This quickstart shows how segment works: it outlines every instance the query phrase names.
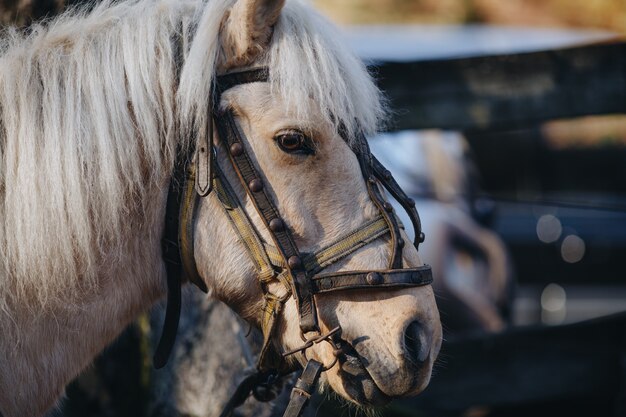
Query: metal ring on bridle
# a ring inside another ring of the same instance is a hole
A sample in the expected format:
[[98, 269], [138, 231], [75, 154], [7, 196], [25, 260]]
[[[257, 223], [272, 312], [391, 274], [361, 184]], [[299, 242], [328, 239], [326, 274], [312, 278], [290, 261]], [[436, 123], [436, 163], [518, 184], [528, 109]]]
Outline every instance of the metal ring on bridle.
[[[282, 357], [285, 358], [295, 353], [302, 352], [304, 357], [308, 361], [309, 359], [306, 354], [307, 350], [314, 345], [322, 342], [326, 342], [330, 344], [333, 349], [333, 351], [337, 351], [337, 346], [335, 346], [331, 338], [341, 330], [341, 326], [337, 326], [325, 334], [320, 335], [311, 339], [305, 341], [305, 344], [299, 347], [286, 352], [282, 353]], [[338, 358], [335, 355], [335, 359], [330, 365], [326, 366], [323, 365], [322, 372], [324, 372], [332, 368], [337, 362]]]
[[[322, 368], [321, 372], [325, 372], [331, 369], [337, 364], [338, 360], [338, 356], [334, 354], [334, 359], [331, 363], [330, 365], [326, 366], [326, 365], [322, 363]], [[329, 339], [325, 339], [321, 341], [324, 341], [330, 344], [333, 349], [334, 352], [337, 348]], [[304, 357], [307, 363], [310, 360], [307, 356], [306, 352], [308, 348], [302, 351]]]

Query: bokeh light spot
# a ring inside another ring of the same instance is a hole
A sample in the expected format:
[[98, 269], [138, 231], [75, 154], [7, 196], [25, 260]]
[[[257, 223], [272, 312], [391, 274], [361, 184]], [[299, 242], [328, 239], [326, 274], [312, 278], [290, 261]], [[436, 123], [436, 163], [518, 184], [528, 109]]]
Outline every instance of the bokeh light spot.
[[563, 287], [557, 284], [551, 283], [545, 287], [541, 295], [541, 305], [542, 309], [541, 314], [541, 318], [543, 323], [551, 325], [557, 325], [563, 323], [566, 317], [567, 309], [567, 298], [566, 293]]
[[565, 307], [566, 299], [566, 293], [563, 287], [557, 284], [551, 283], [545, 287], [541, 295], [541, 305], [543, 309], [548, 311], [553, 312], [563, 309]]
[[575, 263], [580, 261], [584, 256], [586, 248], [584, 241], [579, 236], [573, 235], [566, 236], [561, 245], [561, 255], [564, 261], [570, 263]]
[[536, 230], [539, 240], [545, 243], [551, 243], [557, 241], [561, 235], [562, 231], [562, 226], [560, 220], [552, 214], [547, 214], [540, 217], [537, 222]]

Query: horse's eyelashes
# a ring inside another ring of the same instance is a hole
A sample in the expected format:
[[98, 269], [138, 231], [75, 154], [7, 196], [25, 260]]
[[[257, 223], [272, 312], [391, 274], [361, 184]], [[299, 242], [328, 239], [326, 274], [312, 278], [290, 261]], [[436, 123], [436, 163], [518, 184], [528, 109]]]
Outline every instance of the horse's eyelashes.
[[304, 155], [310, 155], [315, 152], [310, 139], [303, 132], [296, 130], [288, 130], [290, 131], [281, 132], [276, 135], [274, 139], [279, 148], [286, 153]]

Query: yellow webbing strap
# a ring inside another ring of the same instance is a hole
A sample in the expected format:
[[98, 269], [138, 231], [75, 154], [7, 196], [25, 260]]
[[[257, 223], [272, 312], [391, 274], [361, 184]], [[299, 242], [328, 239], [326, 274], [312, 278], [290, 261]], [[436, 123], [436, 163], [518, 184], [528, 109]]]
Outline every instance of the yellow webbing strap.
[[[272, 294], [268, 293], [265, 296], [265, 304], [263, 308], [262, 325], [263, 338], [264, 338], [262, 347], [259, 356], [258, 363], [260, 367], [268, 367], [266, 368], [278, 367], [279, 363], [278, 362], [283, 358], [277, 358], [272, 356], [278, 354], [273, 349], [271, 341], [277, 327], [279, 317], [280, 317], [285, 302], [291, 295], [291, 291], [282, 297], [278, 297]], [[271, 363], [274, 361], [278, 363]]]
[[265, 303], [263, 309], [261, 325], [264, 341], [259, 355], [258, 366], [262, 370], [272, 369], [279, 366], [282, 359], [274, 350], [271, 343], [284, 303], [291, 295], [290, 284], [287, 277], [287, 269], [278, 275], [273, 266], [278, 264], [271, 261], [266, 252], [266, 247], [261, 240], [235, 194], [217, 163], [214, 167], [216, 173], [213, 179], [213, 186], [217, 196], [234, 229], [256, 266], [258, 277], [263, 285], [276, 278], [281, 282], [288, 291], [284, 296], [278, 297], [265, 291]]
[[181, 207], [179, 213], [179, 233], [178, 237], [180, 249], [180, 254], [184, 272], [188, 279], [206, 293], [208, 290], [206, 284], [202, 279], [198, 273], [194, 255], [193, 221], [198, 200], [198, 196], [195, 190], [195, 169], [193, 165], [189, 169], [188, 176], [185, 182], [182, 196]]
[[306, 256], [304, 260], [305, 268], [310, 274], [314, 274], [342, 258], [389, 232], [388, 226], [385, 220], [380, 216], [363, 225], [354, 231], [321, 249], [313, 253]]
[[275, 266], [281, 268], [286, 268], [287, 266], [278, 250], [273, 246], [267, 243], [264, 243], [264, 248], [267, 255], [271, 263]]
[[[374, 219], [366, 223], [356, 230], [338, 239], [334, 242], [315, 252], [304, 257], [304, 262], [305, 268], [310, 274], [314, 274], [326, 267], [373, 241], [379, 237], [384, 235], [389, 232], [388, 225], [380, 215]], [[265, 251], [271, 263], [276, 266], [285, 268], [286, 266], [280, 254], [276, 248], [268, 244], [265, 244]]]
[[242, 241], [257, 269], [259, 278], [263, 282], [267, 282], [273, 278], [276, 274], [265, 250], [265, 248], [247, 215], [235, 195], [219, 166], [216, 163], [215, 168], [216, 174], [213, 179], [213, 185], [217, 193], [218, 198], [237, 234]]

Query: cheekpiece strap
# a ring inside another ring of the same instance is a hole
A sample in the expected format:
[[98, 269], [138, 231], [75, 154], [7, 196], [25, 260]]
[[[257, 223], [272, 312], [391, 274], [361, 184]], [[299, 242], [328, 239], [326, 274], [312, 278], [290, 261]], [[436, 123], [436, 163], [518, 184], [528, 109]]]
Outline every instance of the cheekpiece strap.
[[425, 241], [425, 236], [422, 231], [420, 218], [416, 208], [415, 201], [409, 197], [402, 189], [391, 174], [373, 154], [372, 156], [372, 162], [374, 174], [387, 190], [400, 204], [407, 213], [413, 225], [415, 237], [414, 238], [414, 246], [419, 250], [419, 244]]
[[[389, 269], [401, 269], [403, 265], [402, 258], [402, 249], [405, 243], [401, 237], [399, 225], [393, 210], [393, 206], [385, 200], [376, 177], [373, 171], [374, 159], [364, 134], [360, 134], [354, 140], [352, 148], [355, 153], [360, 164], [363, 176], [366, 182], [367, 190], [371, 200], [377, 207], [379, 211], [389, 228], [390, 236], [391, 254], [389, 264]], [[344, 137], [344, 141], [349, 139]]]
[[229, 157], [238, 176], [267, 229], [271, 231], [270, 236], [285, 262], [288, 271], [292, 278], [292, 290], [296, 298], [301, 319], [300, 326], [303, 332], [318, 330], [313, 298], [310, 289], [310, 281], [307, 276], [301, 256], [291, 234], [266, 189], [261, 176], [257, 171], [246, 150], [246, 145], [239, 127], [236, 122], [232, 111], [227, 109], [216, 117], [216, 125], [218, 129], [219, 136], [225, 143]]
[[305, 270], [302, 256], [299, 252], [291, 234], [266, 189], [261, 176], [258, 172], [251, 160], [246, 149], [246, 142], [231, 110], [219, 111], [219, 104], [222, 93], [235, 86], [247, 83], [268, 81], [269, 71], [266, 67], [231, 73], [217, 77], [215, 89], [217, 96], [214, 106], [213, 114], [220, 139], [224, 142], [225, 146], [233, 167], [260, 216], [264, 224], [271, 232], [272, 240], [285, 262], [288, 273], [291, 277], [292, 291], [296, 299], [299, 311], [301, 329], [303, 333], [319, 330], [315, 310], [314, 301], [310, 288], [310, 281]]

